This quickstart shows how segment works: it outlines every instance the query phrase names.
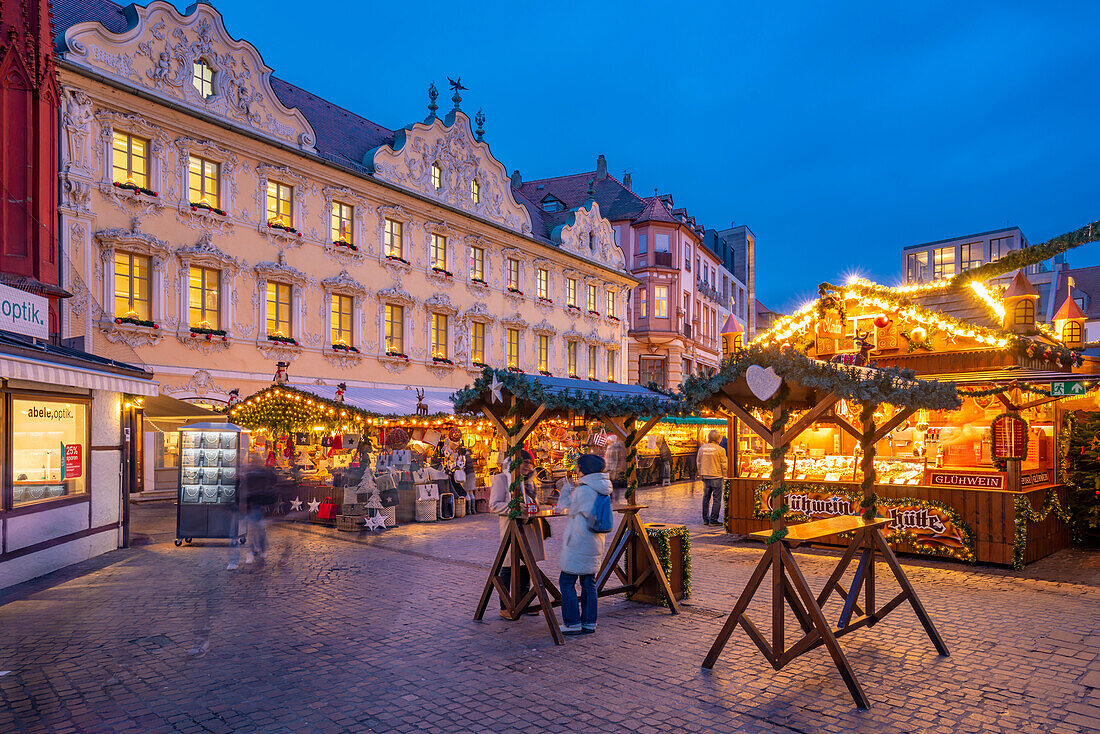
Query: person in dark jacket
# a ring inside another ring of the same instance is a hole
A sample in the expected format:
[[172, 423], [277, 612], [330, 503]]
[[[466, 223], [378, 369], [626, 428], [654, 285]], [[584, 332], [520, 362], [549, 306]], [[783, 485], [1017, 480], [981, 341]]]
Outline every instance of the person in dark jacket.
[[244, 509], [248, 547], [245, 559], [245, 563], [253, 563], [258, 556], [261, 560], [268, 554], [266, 509], [275, 503], [275, 490], [276, 476], [274, 470], [259, 463], [252, 463], [238, 477], [238, 498]]

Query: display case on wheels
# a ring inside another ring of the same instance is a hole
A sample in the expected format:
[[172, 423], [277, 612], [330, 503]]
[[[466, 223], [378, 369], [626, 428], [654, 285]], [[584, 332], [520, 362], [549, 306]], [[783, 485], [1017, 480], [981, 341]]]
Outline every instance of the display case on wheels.
[[248, 430], [226, 423], [198, 423], [181, 428], [179, 432], [180, 462], [175, 546], [179, 546], [185, 541], [190, 544], [196, 538], [224, 538], [243, 543], [244, 536], [239, 534], [237, 516], [237, 476], [248, 450]]

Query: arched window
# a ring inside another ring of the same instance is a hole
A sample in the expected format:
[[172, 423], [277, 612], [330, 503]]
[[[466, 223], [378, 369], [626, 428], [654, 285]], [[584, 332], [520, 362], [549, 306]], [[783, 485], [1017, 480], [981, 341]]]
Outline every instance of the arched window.
[[1016, 305], [1014, 311], [1014, 324], [1017, 326], [1030, 326], [1034, 324], [1035, 318], [1035, 302], [1029, 298], [1025, 298]]
[[1065, 322], [1061, 331], [1061, 340], [1068, 345], [1074, 345], [1082, 343], [1082, 326], [1080, 322], [1071, 320]]

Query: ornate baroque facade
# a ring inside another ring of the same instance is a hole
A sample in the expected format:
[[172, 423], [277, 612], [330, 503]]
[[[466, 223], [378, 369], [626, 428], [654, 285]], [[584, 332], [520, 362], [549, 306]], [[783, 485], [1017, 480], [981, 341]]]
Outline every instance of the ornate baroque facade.
[[[61, 241], [67, 254], [65, 336], [82, 337], [89, 352], [124, 342], [155, 372], [165, 393], [187, 399], [224, 400], [234, 387], [244, 396], [270, 382], [277, 361], [289, 361], [292, 380], [460, 387], [480, 370], [474, 362], [626, 381], [626, 296], [636, 282], [627, 273], [611, 228], [593, 200], [573, 209], [565, 222], [547, 223], [538, 207], [516, 196], [503, 166], [484, 143], [481, 115], [475, 132], [456, 92], [448, 115], [436, 116], [434, 89], [428, 118], [393, 132], [338, 108], [272, 76], [255, 47], [228, 35], [216, 10], [201, 2], [182, 14], [161, 0], [142, 7], [56, 1], [61, 91]], [[595, 286], [601, 306], [593, 312], [568, 306], [570, 290], [585, 292]]]

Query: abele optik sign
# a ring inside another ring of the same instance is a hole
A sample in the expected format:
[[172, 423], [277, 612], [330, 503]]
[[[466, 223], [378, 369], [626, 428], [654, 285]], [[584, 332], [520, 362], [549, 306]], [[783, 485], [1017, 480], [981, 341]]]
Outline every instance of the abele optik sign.
[[49, 337], [48, 328], [48, 302], [46, 298], [0, 284], [0, 329], [25, 335], [45, 339]]

